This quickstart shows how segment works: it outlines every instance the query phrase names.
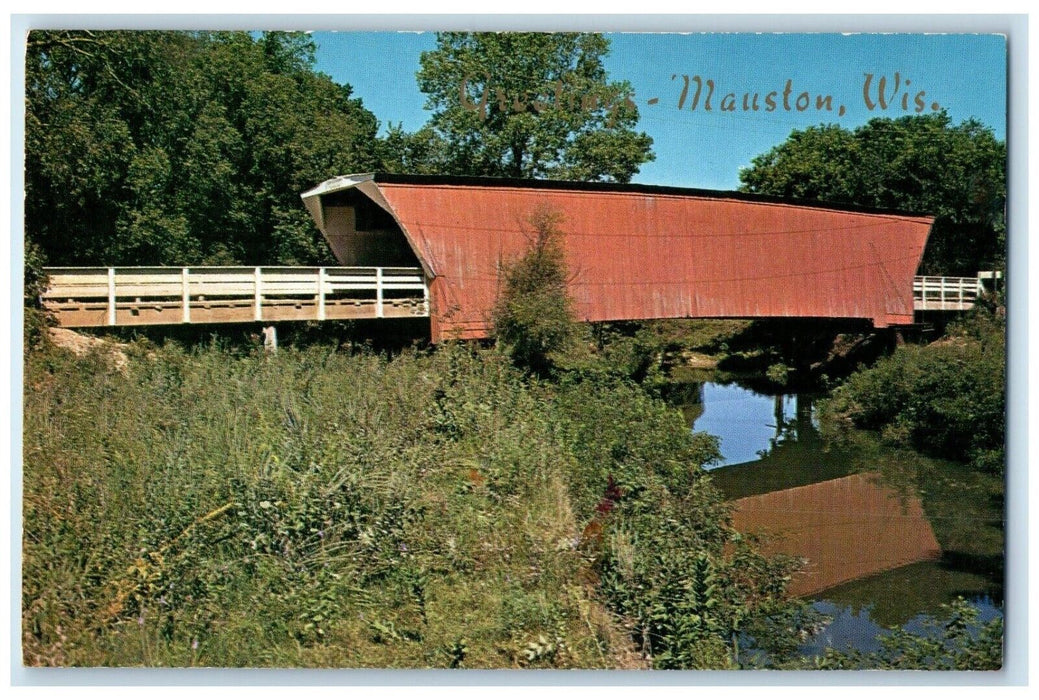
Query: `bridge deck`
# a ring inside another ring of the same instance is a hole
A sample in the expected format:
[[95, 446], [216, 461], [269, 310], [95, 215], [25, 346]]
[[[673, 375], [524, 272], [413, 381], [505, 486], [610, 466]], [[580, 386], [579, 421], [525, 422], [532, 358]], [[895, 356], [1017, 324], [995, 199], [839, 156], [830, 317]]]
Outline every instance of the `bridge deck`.
[[73, 327], [325, 320], [375, 318], [429, 317], [428, 288], [420, 268], [380, 267], [199, 267], [195, 268], [125, 267], [121, 268], [46, 268], [50, 286], [43, 295], [43, 306], [54, 314], [60, 326]]
[[[292, 321], [418, 317], [429, 317], [429, 290], [422, 269], [409, 267], [125, 267], [117, 268], [46, 268], [50, 286], [42, 297], [45, 308], [53, 312], [60, 326], [70, 327]], [[914, 307], [916, 311], [965, 311], [972, 307], [984, 290], [980, 277], [917, 277], [914, 281]]]

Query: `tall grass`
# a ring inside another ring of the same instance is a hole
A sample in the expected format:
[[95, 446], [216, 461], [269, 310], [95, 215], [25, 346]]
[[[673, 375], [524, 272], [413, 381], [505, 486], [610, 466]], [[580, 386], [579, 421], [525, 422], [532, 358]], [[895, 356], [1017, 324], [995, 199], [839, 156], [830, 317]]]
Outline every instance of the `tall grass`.
[[[56, 349], [31, 353], [26, 360], [24, 442], [23, 655], [26, 665], [104, 665], [370, 667], [542, 667], [635, 668], [651, 664], [664, 641], [647, 641], [631, 571], [659, 588], [661, 573], [645, 578], [651, 550], [631, 554], [632, 534], [652, 530], [656, 542], [670, 538], [680, 590], [688, 559], [722, 582], [735, 571], [726, 511], [700, 467], [717, 453], [709, 438], [691, 435], [676, 413], [629, 384], [543, 383], [523, 377], [497, 352], [454, 347], [387, 358], [370, 353], [344, 354], [330, 348], [284, 349], [276, 355], [238, 353], [217, 346], [191, 351], [173, 346], [131, 349], [127, 366], [118, 371], [102, 351], [81, 359]], [[688, 666], [701, 657], [676, 655]]]

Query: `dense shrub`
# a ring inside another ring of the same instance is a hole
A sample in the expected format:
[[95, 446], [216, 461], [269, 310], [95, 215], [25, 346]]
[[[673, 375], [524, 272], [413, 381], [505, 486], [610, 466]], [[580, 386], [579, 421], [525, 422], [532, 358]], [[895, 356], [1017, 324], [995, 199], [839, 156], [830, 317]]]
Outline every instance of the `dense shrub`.
[[880, 431], [890, 441], [909, 445], [934, 456], [969, 462], [984, 470], [999, 471], [1003, 469], [1005, 429], [1005, 330], [1001, 321], [992, 317], [977, 316], [955, 329], [946, 337], [927, 346], [904, 346], [871, 368], [854, 374], [836, 391], [826, 410], [861, 427]]
[[566, 351], [576, 336], [577, 326], [573, 305], [567, 289], [568, 273], [563, 245], [560, 214], [547, 208], [539, 208], [530, 215], [529, 247], [517, 259], [503, 263], [501, 267], [499, 296], [492, 311], [493, 333], [498, 343], [519, 367], [544, 375], [554, 367], [560, 353]]
[[47, 278], [43, 268], [44, 264], [44, 255], [39, 247], [27, 239], [24, 250], [23, 299], [23, 344], [26, 349], [36, 348], [46, 342], [46, 329], [52, 324], [52, 320], [42, 307], [41, 297], [47, 286]]

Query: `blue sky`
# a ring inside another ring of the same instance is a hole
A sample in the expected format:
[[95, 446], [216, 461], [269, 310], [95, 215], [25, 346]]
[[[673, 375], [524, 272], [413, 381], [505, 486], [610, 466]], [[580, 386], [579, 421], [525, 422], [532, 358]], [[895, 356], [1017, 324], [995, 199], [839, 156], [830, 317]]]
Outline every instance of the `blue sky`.
[[[634, 182], [728, 190], [737, 188], [739, 168], [748, 166], [752, 158], [786, 139], [792, 130], [822, 123], [837, 123], [850, 129], [878, 116], [896, 117], [916, 113], [918, 93], [925, 114], [937, 106], [946, 109], [955, 123], [974, 117], [992, 129], [1001, 140], [1006, 134], [1006, 44], [1003, 36], [960, 34], [757, 34], [750, 33], [660, 34], [613, 33], [606, 65], [611, 80], [626, 80], [632, 85], [640, 112], [639, 129], [653, 137], [656, 160], [643, 166]], [[317, 68], [341, 83], [349, 83], [384, 125], [400, 122], [409, 132], [422, 126], [429, 118], [415, 80], [421, 52], [435, 48], [434, 33], [374, 32], [315, 32]], [[876, 104], [876, 88], [883, 75], [888, 93], [892, 92], [897, 71], [899, 88], [893, 103], [868, 110], [863, 92], [866, 73], [873, 75], [871, 98]], [[704, 85], [696, 110], [691, 109], [696, 75]], [[727, 94], [735, 95], [735, 111], [721, 111], [721, 102]], [[682, 111], [678, 107], [685, 75], [691, 82]], [[715, 86], [710, 112], [704, 108], [709, 79]], [[797, 110], [797, 97], [807, 92], [808, 109]], [[767, 111], [766, 99], [774, 91], [775, 110]], [[791, 86], [786, 110], [782, 99], [788, 80]], [[908, 112], [902, 108], [902, 96], [907, 95]], [[824, 109], [815, 109], [821, 95]], [[755, 93], [759, 110], [753, 110]]]

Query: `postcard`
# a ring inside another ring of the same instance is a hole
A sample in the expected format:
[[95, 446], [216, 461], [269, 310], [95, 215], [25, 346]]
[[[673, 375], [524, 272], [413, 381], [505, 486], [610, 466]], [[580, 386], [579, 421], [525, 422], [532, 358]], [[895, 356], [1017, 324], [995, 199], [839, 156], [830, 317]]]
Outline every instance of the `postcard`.
[[25, 668], [444, 669], [649, 671], [852, 670], [997, 671], [1005, 665], [1007, 452], [1008, 38], [1000, 33], [521, 31], [209, 31], [32, 28], [25, 38], [24, 346], [20, 662]]

